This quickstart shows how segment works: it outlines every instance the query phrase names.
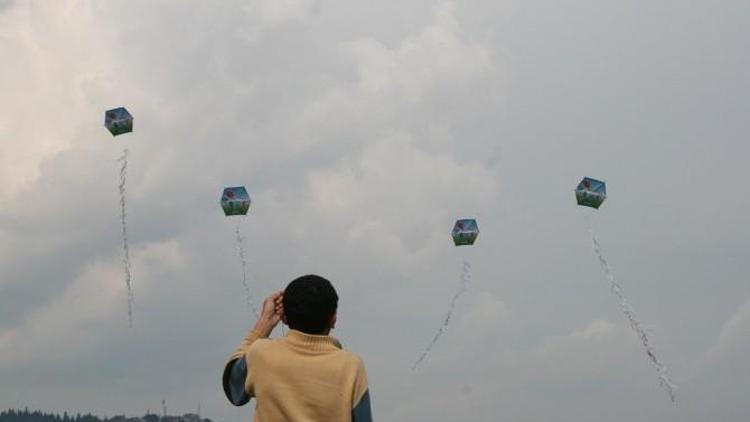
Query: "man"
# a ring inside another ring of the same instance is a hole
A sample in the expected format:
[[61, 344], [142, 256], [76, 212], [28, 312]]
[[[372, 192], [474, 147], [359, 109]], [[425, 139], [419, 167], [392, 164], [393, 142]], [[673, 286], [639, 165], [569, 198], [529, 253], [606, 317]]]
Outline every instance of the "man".
[[[274, 293], [265, 300], [259, 319], [227, 363], [223, 376], [223, 385], [226, 396], [235, 406], [242, 406], [252, 398], [256, 398], [255, 422], [368, 422], [372, 421], [366, 373], [363, 363], [357, 355], [344, 350], [336, 339], [328, 335], [335, 325], [338, 297], [330, 281], [315, 275], [306, 275], [293, 280], [283, 292]], [[271, 340], [267, 338], [281, 319], [291, 329], [285, 337]]]

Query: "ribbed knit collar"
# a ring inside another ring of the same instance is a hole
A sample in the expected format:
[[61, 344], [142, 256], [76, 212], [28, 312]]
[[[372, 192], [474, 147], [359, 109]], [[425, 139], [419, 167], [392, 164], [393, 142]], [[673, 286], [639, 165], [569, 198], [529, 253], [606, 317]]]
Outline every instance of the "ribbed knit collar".
[[293, 345], [313, 350], [329, 350], [333, 347], [341, 350], [342, 346], [336, 338], [326, 335], [313, 335], [292, 329], [287, 334], [285, 338], [287, 342]]

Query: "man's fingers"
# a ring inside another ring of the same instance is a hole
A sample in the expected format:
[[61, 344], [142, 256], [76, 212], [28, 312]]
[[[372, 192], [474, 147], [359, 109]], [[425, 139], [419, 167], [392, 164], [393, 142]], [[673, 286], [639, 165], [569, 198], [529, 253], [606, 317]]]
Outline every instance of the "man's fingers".
[[283, 292], [281, 291], [277, 291], [279, 292], [275, 292], [267, 297], [264, 301], [273, 302], [275, 306], [277, 304], [283, 299]]

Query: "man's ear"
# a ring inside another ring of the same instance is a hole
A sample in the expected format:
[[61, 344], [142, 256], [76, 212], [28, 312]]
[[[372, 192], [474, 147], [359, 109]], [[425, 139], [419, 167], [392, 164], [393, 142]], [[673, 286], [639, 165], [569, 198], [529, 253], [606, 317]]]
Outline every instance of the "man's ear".
[[329, 324], [330, 329], [336, 328], [335, 327], [337, 319], [337, 314], [335, 311], [334, 314], [330, 317]]

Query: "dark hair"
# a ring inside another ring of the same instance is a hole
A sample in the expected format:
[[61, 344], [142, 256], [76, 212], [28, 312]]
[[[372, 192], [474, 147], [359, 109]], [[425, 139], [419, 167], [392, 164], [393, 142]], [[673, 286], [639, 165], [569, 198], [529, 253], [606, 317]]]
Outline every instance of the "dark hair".
[[330, 281], [317, 275], [305, 275], [292, 280], [284, 291], [283, 300], [283, 305], [287, 323], [290, 328], [309, 334], [322, 334], [328, 329], [331, 316], [335, 313], [337, 308], [338, 296]]

